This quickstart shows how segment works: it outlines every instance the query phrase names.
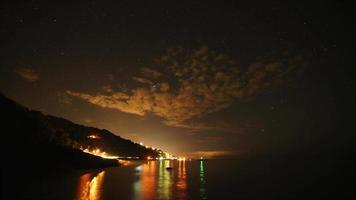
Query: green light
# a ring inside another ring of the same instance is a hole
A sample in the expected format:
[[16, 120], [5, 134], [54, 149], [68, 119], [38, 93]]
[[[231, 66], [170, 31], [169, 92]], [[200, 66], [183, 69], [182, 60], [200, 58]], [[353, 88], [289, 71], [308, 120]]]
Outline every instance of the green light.
[[204, 170], [204, 164], [203, 160], [200, 160], [200, 187], [199, 192], [200, 190], [200, 195], [201, 199], [207, 199], [207, 195], [205, 185], [206, 181], [205, 183]]
[[200, 164], [200, 175], [201, 173], [204, 177], [204, 167], [203, 163], [204, 163], [201, 159]]

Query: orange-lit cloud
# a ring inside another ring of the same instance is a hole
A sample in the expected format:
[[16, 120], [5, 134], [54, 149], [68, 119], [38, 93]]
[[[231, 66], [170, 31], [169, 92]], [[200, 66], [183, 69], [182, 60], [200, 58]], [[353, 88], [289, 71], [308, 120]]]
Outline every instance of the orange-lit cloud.
[[141, 103], [145, 103], [145, 99], [140, 99], [140, 92], [138, 91], [136, 95], [132, 96], [130, 96], [124, 93], [118, 92], [108, 95], [91, 95], [87, 94], [68, 91], [67, 90], [67, 94], [80, 98], [87, 101], [92, 104], [100, 106], [104, 108], [110, 108], [119, 110], [127, 113], [139, 115], [143, 116], [145, 114], [146, 110]]
[[32, 82], [38, 81], [40, 78], [40, 77], [32, 68], [26, 67], [20, 67], [22, 68], [17, 68], [15, 72], [22, 78], [27, 81]]
[[103, 92], [98, 94], [93, 95], [79, 92], [67, 91], [67, 94], [77, 97], [101, 107], [116, 109], [124, 112], [142, 116], [147, 113], [151, 113], [162, 118], [163, 123], [170, 126], [201, 130], [218, 128], [213, 125], [209, 125], [202, 123], [193, 123], [192, 119], [201, 119], [204, 115], [226, 109], [236, 100], [244, 100], [256, 96], [261, 91], [283, 83], [288, 75], [303, 64], [303, 60], [297, 57], [273, 58], [264, 58], [246, 66], [239, 66], [233, 59], [226, 55], [211, 50], [205, 47], [194, 50], [189, 50], [180, 47], [168, 49], [164, 55], [154, 60], [153, 67], [149, 68], [148, 67], [142, 68], [139, 76], [132, 77], [133, 80], [142, 84], [141, 86], [133, 88], [129, 92], [119, 91], [112, 91], [108, 94]]

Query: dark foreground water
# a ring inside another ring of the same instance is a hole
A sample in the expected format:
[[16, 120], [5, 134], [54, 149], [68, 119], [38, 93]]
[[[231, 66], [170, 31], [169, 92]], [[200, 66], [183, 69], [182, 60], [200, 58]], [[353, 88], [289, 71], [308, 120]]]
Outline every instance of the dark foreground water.
[[[55, 175], [37, 180], [28, 181], [29, 185], [25, 188], [21, 188], [24, 198], [29, 199], [106, 199], [110, 200], [119, 199], [327, 199], [331, 198], [344, 199], [354, 199], [354, 175], [351, 162], [345, 162], [341, 164], [328, 161], [319, 162], [309, 161], [298, 164], [284, 161], [279, 163], [266, 161], [242, 160], [213, 160], [199, 161], [160, 161], [132, 162], [126, 166], [92, 171]], [[173, 170], [167, 170], [168, 165]]]

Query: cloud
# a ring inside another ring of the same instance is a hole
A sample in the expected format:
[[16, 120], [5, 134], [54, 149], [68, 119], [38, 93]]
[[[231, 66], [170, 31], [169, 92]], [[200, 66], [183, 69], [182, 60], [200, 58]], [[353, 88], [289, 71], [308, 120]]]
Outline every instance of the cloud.
[[108, 95], [91, 95], [87, 94], [68, 91], [66, 93], [72, 96], [78, 97], [100, 107], [107, 108], [116, 109], [127, 113], [134, 114], [142, 116], [145, 114], [145, 111], [141, 104], [143, 101], [142, 99], [141, 102], [138, 96], [132, 96], [132, 97], [124, 93], [118, 92]]
[[22, 78], [27, 81], [32, 82], [38, 81], [40, 78], [38, 74], [31, 68], [25, 67], [20, 67], [22, 68], [17, 68], [15, 72]]
[[246, 66], [240, 66], [231, 58], [227, 55], [213, 51], [206, 47], [204, 47], [194, 50], [188, 50], [181, 47], [168, 49], [164, 55], [154, 60], [151, 68], [145, 67], [141, 69], [141, 75], [132, 77], [133, 81], [141, 83], [138, 87], [131, 88], [131, 91], [117, 91], [110, 94], [100, 93], [93, 95], [79, 92], [67, 91], [67, 94], [74, 96], [101, 107], [115, 109], [125, 112], [142, 116], [148, 113], [161, 117], [164, 124], [171, 126], [198, 130], [211, 129], [219, 129], [219, 125], [206, 124], [199, 122], [199, 119], [210, 113], [217, 112], [227, 108], [236, 100], [243, 101], [255, 97], [262, 91], [280, 85], [286, 81], [291, 73], [297, 68], [303, 65], [303, 60], [299, 57], [288, 56], [280, 57], [271, 57], [258, 60]]

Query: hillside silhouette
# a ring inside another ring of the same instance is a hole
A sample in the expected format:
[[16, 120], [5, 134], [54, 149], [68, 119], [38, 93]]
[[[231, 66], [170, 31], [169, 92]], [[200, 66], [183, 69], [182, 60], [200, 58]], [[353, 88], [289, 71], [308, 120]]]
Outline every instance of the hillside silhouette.
[[[6, 192], [16, 191], [21, 184], [30, 184], [27, 180], [44, 177], [51, 173], [59, 173], [64, 171], [83, 170], [105, 167], [119, 166], [117, 159], [106, 159], [83, 152], [81, 149], [99, 149], [113, 155], [146, 158], [146, 156], [158, 156], [159, 151], [144, 147], [129, 140], [124, 139], [108, 131], [76, 124], [68, 120], [52, 116], [45, 115], [38, 111], [31, 110], [22, 106], [1, 94], [0, 95], [0, 112], [2, 124], [1, 129], [1, 170], [2, 190]], [[96, 139], [90, 138], [89, 135], [96, 135]]]

